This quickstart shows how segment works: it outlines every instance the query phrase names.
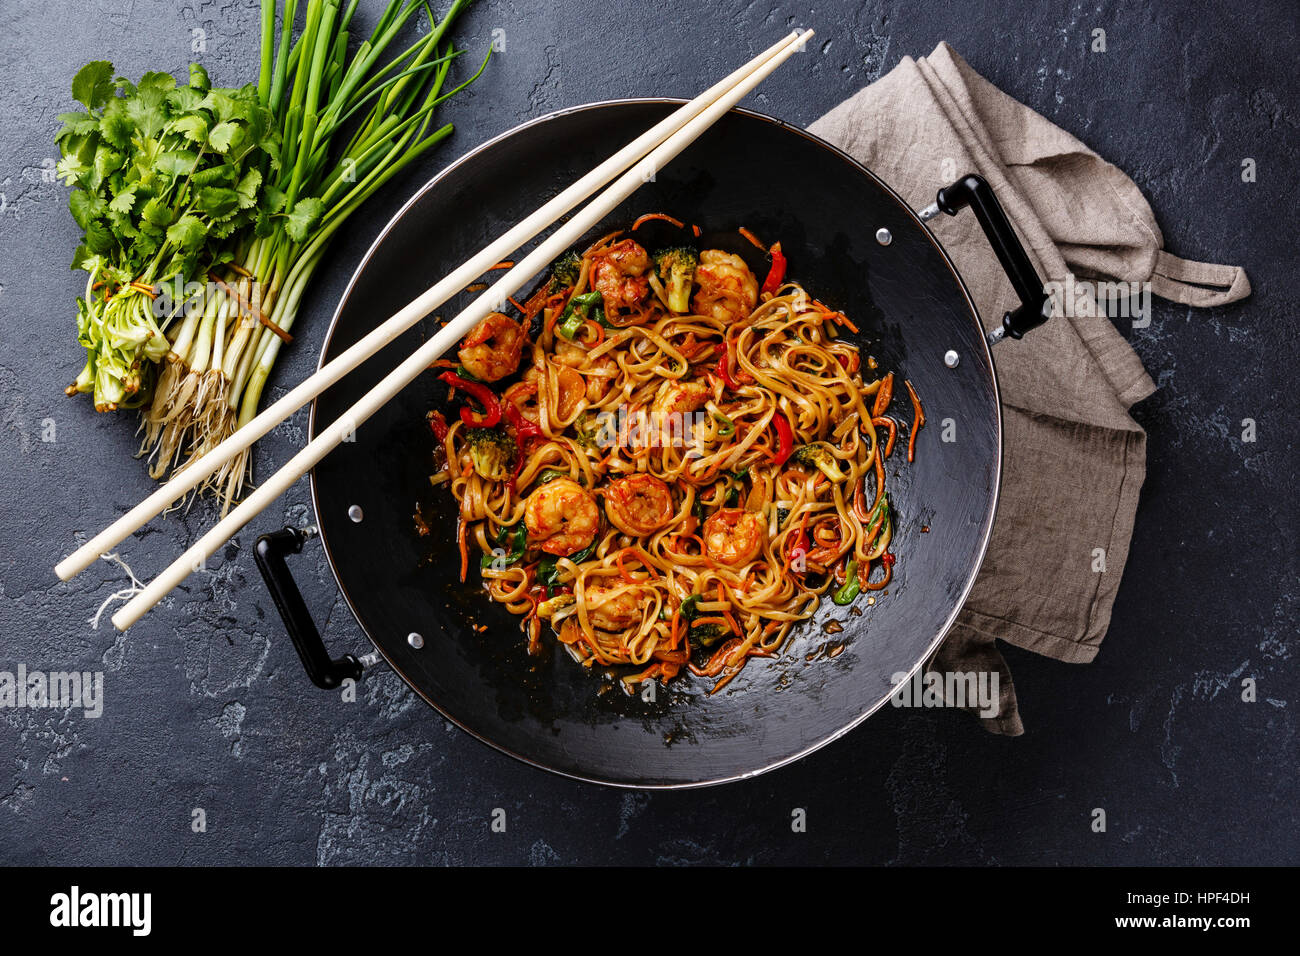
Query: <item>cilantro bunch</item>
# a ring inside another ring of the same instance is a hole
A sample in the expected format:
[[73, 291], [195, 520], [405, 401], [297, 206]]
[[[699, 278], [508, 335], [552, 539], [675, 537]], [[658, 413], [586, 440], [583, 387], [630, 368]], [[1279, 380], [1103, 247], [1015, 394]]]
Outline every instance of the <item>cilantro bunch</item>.
[[85, 235], [72, 263], [90, 274], [86, 293], [78, 302], [78, 336], [89, 357], [71, 392], [93, 392], [96, 408], [107, 411], [141, 397], [150, 367], [171, 349], [163, 333], [170, 315], [160, 325], [155, 320], [153, 286], [179, 275], [187, 277], [231, 258], [224, 241], [253, 222], [262, 182], [261, 164], [278, 151], [277, 132], [270, 112], [259, 102], [256, 89], [213, 89], [202, 66], [192, 65], [189, 85], [179, 86], [170, 74], [148, 73], [136, 84], [114, 75], [111, 63], [97, 60], [80, 69], [73, 82], [73, 95], [87, 110], [61, 114], [63, 125], [56, 138], [61, 154], [56, 173], [73, 188], [68, 208]]

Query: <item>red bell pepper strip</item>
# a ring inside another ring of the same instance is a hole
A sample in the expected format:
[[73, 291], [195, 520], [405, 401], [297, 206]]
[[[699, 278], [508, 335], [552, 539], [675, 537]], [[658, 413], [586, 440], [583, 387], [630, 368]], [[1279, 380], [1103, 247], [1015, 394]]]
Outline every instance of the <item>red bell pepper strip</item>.
[[467, 427], [491, 427], [497, 425], [500, 421], [502, 413], [500, 404], [495, 394], [482, 384], [465, 380], [453, 372], [446, 372], [438, 376], [440, 380], [467, 393], [482, 405], [484, 412], [481, 417], [466, 406], [460, 408], [460, 417]]
[[773, 419], [778, 437], [778, 450], [773, 462], [778, 467], [786, 463], [794, 451], [793, 429], [784, 413], [778, 412]]
[[772, 262], [769, 272], [761, 288], [762, 293], [775, 293], [784, 281], [787, 267], [787, 261], [781, 249], [781, 245], [777, 241], [769, 250]]
[[542, 437], [543, 433], [539, 425], [526, 419], [515, 404], [507, 399], [503, 406], [506, 418], [516, 431], [516, 438], [520, 441], [536, 437]]
[[801, 527], [797, 533], [790, 545], [787, 554], [788, 559], [793, 562], [797, 555], [801, 554], [806, 558], [811, 549], [811, 544], [810, 540]]
[[730, 348], [726, 346], [719, 358], [716, 370], [719, 376], [729, 390], [735, 391], [739, 389], [739, 385], [732, 376], [729, 364], [730, 352]]
[[439, 411], [430, 411], [427, 417], [432, 431], [436, 439], [440, 442], [444, 441], [448, 432], [448, 427], [444, 417]]
[[732, 372], [732, 343], [728, 338], [723, 344], [722, 352], [716, 369], [717, 373], [729, 390], [738, 391], [743, 384], [752, 384], [754, 380], [751, 375], [743, 370]]

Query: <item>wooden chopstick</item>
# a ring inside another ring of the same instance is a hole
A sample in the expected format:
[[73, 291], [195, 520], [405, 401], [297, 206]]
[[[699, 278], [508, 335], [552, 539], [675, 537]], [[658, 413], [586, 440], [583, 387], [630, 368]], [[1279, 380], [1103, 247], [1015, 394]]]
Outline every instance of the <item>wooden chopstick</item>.
[[786, 41], [779, 52], [756, 67], [752, 72], [664, 141], [534, 249], [457, 316], [316, 437], [113, 615], [112, 621], [119, 630], [126, 630], [198, 567], [202, 567], [211, 555], [369, 418], [454, 345], [498, 305], [546, 267], [649, 179], [648, 174], [663, 168], [802, 46], [814, 33], [807, 31]]
[[452, 297], [470, 285], [542, 231], [645, 156], [758, 68], [783, 50], [799, 35], [794, 32], [665, 118], [545, 204], [321, 368], [197, 460], [192, 461], [150, 495], [56, 565], [55, 572], [60, 579], [69, 580], [196, 487], [233, 458]]

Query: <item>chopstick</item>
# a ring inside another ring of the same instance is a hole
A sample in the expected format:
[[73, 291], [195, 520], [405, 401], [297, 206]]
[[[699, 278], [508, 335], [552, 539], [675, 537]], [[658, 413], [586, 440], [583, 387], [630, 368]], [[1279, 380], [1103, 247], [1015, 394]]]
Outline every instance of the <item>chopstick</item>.
[[664, 167], [802, 46], [814, 33], [810, 30], [788, 40], [779, 52], [765, 61], [652, 151], [534, 249], [428, 341], [396, 367], [369, 392], [319, 434], [112, 616], [113, 624], [123, 632], [205, 562], [220, 547], [367, 420], [500, 304], [546, 267], [649, 179], [648, 175]]
[[61, 580], [69, 580], [177, 501], [279, 424], [491, 269], [613, 179], [638, 162], [703, 111], [789, 47], [800, 35], [795, 31], [675, 111], [535, 211], [287, 393], [201, 457], [188, 464], [154, 492], [57, 564], [54, 571]]

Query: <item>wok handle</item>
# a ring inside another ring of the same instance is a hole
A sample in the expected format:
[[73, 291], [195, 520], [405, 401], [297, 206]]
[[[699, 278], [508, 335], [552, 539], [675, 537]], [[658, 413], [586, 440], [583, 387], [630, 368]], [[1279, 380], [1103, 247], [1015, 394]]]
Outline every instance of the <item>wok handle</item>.
[[1044, 323], [1050, 315], [1049, 297], [1020, 240], [987, 181], [979, 175], [969, 174], [938, 191], [931, 216], [921, 215], [925, 220], [940, 211], [954, 217], [963, 207], [970, 206], [1021, 301], [1020, 307], [1004, 314], [1001, 327], [988, 334], [990, 345], [1006, 337], [1018, 340], [1026, 333]]
[[355, 680], [361, 676], [364, 667], [354, 655], [346, 654], [336, 659], [330, 657], [285, 560], [285, 555], [300, 553], [303, 543], [316, 532], [286, 526], [282, 530], [259, 536], [255, 550], [255, 560], [290, 637], [312, 682], [322, 689], [336, 689], [348, 678]]

